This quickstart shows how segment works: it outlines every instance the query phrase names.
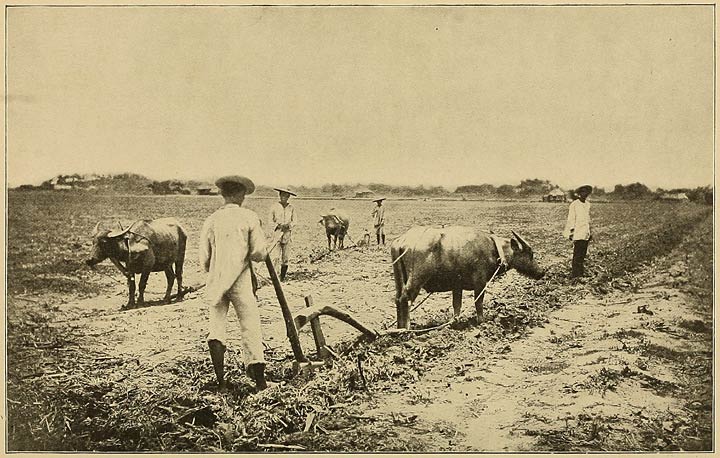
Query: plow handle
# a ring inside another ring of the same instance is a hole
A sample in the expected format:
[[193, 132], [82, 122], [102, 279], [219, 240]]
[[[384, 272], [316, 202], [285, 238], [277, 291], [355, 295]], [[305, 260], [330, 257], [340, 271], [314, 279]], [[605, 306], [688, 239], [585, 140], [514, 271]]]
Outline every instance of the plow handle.
[[297, 362], [303, 363], [308, 361], [304, 355], [301, 347], [297, 329], [294, 322], [293, 317], [288, 305], [278, 277], [269, 255], [264, 259], [281, 308], [287, 331], [287, 336], [290, 341], [294, 356]]

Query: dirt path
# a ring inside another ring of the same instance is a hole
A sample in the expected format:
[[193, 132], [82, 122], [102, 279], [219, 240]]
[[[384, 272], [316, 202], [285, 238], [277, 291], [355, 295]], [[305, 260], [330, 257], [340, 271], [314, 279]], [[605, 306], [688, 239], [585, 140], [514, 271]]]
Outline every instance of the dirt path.
[[[149, 306], [131, 310], [120, 310], [126, 295], [124, 285], [116, 285], [114, 294], [61, 304], [55, 325], [70, 326], [77, 332], [80, 344], [114, 357], [136, 359], [140, 365], [149, 367], [186, 358], [189, 352], [206, 353], [204, 338], [207, 332], [207, 307], [203, 299], [203, 290], [188, 294], [182, 302], [165, 305], [158, 303], [159, 294], [149, 294]], [[330, 304], [347, 309], [369, 325], [380, 328], [395, 318], [392, 303], [394, 292], [390, 270], [386, 276], [381, 270], [387, 267], [388, 251], [381, 248], [357, 249], [330, 254], [317, 263], [301, 263], [290, 275], [290, 281], [282, 285], [291, 309], [295, 312], [304, 308], [304, 295], [312, 295], [316, 304]], [[258, 292], [258, 301], [266, 346], [282, 354], [289, 351], [284, 324], [274, 291], [268, 280]], [[351, 327], [334, 319], [323, 319], [323, 330], [330, 345], [352, 338], [358, 333]], [[234, 310], [228, 313], [228, 346], [230, 352], [239, 351], [240, 345]], [[369, 278], [374, 278], [374, 287], [368, 288], [357, 302], [347, 302], [354, 286], [366, 285]], [[309, 353], [315, 348], [309, 325], [300, 334], [304, 349]], [[162, 278], [148, 284], [148, 291], [161, 291]], [[262, 281], [268, 275], [263, 266], [256, 265]], [[329, 276], [321, 272], [331, 265], [336, 272]], [[362, 273], [357, 266], [369, 266]]]
[[[710, 332], [706, 323], [709, 317], [698, 315], [692, 306], [694, 299], [670, 287], [658, 286], [630, 294], [614, 294], [601, 299], [585, 298], [552, 313], [546, 326], [533, 329], [525, 336], [487, 355], [447, 355], [446, 360], [457, 364], [438, 364], [418, 381], [412, 390], [380, 396], [363, 407], [370, 417], [389, 413], [416, 419], [417, 428], [405, 432], [445, 429], [447, 434], [434, 436], [433, 450], [498, 451], [579, 450], [633, 450], [659, 427], [669, 434], [688, 427], [684, 421], [698, 406], [678, 393], [685, 382], [677, 364], [686, 355], [710, 352], [708, 340], [701, 335]], [[665, 438], [652, 446], [662, 449], [673, 446]], [[668, 275], [656, 275], [653, 283], [668, 283]]]

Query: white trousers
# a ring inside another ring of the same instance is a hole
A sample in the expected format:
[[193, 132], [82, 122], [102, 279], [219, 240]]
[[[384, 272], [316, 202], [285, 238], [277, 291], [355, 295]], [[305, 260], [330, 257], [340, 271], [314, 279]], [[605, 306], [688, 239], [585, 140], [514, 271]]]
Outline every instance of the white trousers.
[[273, 263], [275, 266], [279, 264], [284, 265], [289, 265], [289, 255], [291, 243], [289, 240], [287, 243], [278, 243], [276, 247], [273, 249], [272, 258], [274, 261]]
[[249, 269], [243, 272], [232, 286], [217, 304], [211, 304], [209, 308], [209, 332], [207, 340], [216, 340], [225, 343], [227, 334], [227, 315], [230, 303], [233, 304], [238, 320], [244, 362], [246, 366], [250, 364], [264, 362], [262, 335], [259, 310], [252, 289]]

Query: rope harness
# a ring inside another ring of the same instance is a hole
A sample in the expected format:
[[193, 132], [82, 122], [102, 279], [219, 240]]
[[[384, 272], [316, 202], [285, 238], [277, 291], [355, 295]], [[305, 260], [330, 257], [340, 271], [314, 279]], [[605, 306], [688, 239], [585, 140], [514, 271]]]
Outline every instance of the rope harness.
[[[133, 231], [131, 231], [132, 225], [126, 230], [122, 229], [122, 224], [121, 226], [122, 234], [125, 246], [127, 250], [127, 259], [125, 262], [125, 266], [123, 266], [121, 260], [111, 257], [110, 259], [113, 263], [121, 272], [125, 276], [127, 281], [134, 281], [134, 276], [136, 274], [131, 271], [131, 257], [132, 253], [128, 234], [132, 234], [147, 241], [151, 248], [153, 248], [153, 243], [148, 237]], [[99, 272], [103, 275], [121, 284], [125, 284], [122, 281], [110, 275], [100, 271]], [[148, 291], [147, 289], [144, 291], [156, 294], [162, 294], [164, 291]]]
[[499, 260], [498, 261], [498, 266], [493, 274], [486, 284], [482, 291], [480, 293], [475, 299], [474, 304], [477, 304], [478, 300], [483, 297], [483, 295], [488, 286], [496, 276], [500, 270], [500, 269], [504, 267], [503, 261]]
[[280, 242], [282, 237], [282, 235], [268, 251], [268, 254], [272, 252], [277, 246]]
[[350, 248], [357, 247], [357, 243], [353, 240], [348, 231], [348, 227], [338, 216], [333, 214], [334, 215], [321, 215], [322, 219], [317, 224], [324, 224], [324, 219], [330, 216], [334, 219], [336, 224], [340, 226], [340, 230], [343, 231], [344, 229], [344, 233], [343, 237], [347, 236], [353, 244], [353, 246], [349, 246], [345, 248]]
[[391, 266], [393, 266], [410, 250], [406, 250], [392, 262]]
[[[508, 267], [508, 262], [501, 244], [501, 240], [494, 235], [490, 235], [496, 247], [498, 254], [497, 267], [492, 275], [474, 301], [475, 306], [483, 296], [487, 288], [501, 270], [506, 271]], [[429, 328], [414, 330], [408, 330], [408, 332], [423, 332], [441, 328], [447, 326], [455, 320], [455, 316], [451, 320], [441, 325]], [[434, 293], [430, 292], [416, 305], [410, 310], [410, 314], [417, 309]], [[391, 266], [393, 266], [410, 250], [406, 250], [392, 262]], [[385, 325], [386, 328], [397, 323], [397, 319], [392, 322], [392, 323]]]
[[135, 274], [130, 270], [131, 252], [129, 237], [127, 234], [132, 234], [138, 237], [146, 240], [152, 250], [153, 246], [152, 241], [147, 237], [141, 234], [139, 234], [128, 229], [123, 235], [126, 247], [128, 253], [125, 268], [126, 272], [125, 273], [126, 277], [131, 278], [129, 277]]

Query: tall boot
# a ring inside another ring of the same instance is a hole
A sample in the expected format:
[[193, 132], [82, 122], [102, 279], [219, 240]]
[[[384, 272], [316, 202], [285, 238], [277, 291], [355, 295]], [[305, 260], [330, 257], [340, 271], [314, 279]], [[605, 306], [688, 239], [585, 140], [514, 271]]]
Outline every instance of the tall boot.
[[385, 234], [382, 234], [382, 244], [385, 245]]
[[380, 245], [381, 241], [380, 243], [381, 238], [380, 234], [378, 234], [376, 235], [377, 239], [377, 245]]
[[257, 391], [263, 390], [267, 388], [267, 383], [265, 377], [265, 363], [253, 363], [248, 365], [247, 370], [248, 375], [255, 382]]
[[285, 280], [288, 269], [288, 265], [282, 265], [281, 267], [280, 280], [283, 281]]
[[212, 362], [219, 387], [224, 388], [225, 387], [224, 374], [224, 356], [226, 349], [225, 345], [218, 340], [213, 339], [208, 341], [208, 345]]

